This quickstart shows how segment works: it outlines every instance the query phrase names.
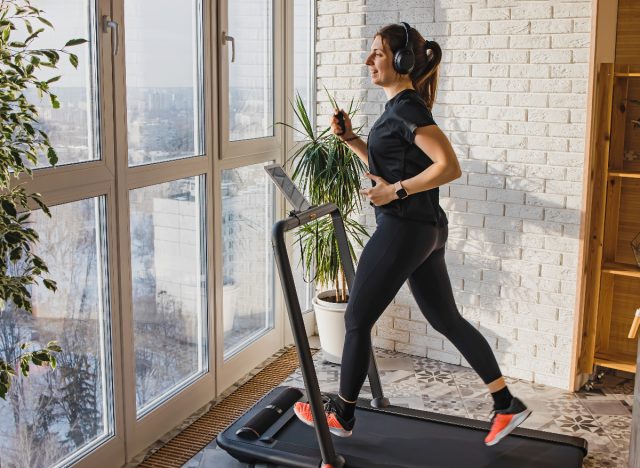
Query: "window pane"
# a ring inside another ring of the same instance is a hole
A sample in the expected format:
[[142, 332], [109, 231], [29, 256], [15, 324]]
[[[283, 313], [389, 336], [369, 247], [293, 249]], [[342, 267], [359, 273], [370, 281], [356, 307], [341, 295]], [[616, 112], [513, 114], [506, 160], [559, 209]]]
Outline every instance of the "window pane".
[[182, 0], [178, 8], [174, 0], [125, 0], [126, 41], [126, 74], [129, 165], [137, 165], [193, 156], [203, 155], [203, 96], [201, 5], [200, 0]]
[[[313, 45], [315, 40], [314, 34], [313, 5], [313, 0], [294, 0], [294, 57], [293, 61], [294, 69], [294, 95], [299, 94], [306, 108], [312, 123], [312, 128], [315, 128], [315, 109], [312, 107], [315, 101], [312, 96], [316, 89], [313, 82], [314, 56], [315, 58]], [[303, 135], [294, 131], [294, 141], [300, 141], [304, 139]], [[302, 131], [303, 127], [299, 124], [298, 120], [294, 116], [294, 128]]]
[[222, 224], [223, 256], [223, 307], [224, 353], [226, 358], [251, 342], [273, 327], [274, 264], [271, 243], [271, 231], [274, 221], [274, 212], [273, 208], [275, 201], [273, 185], [263, 167], [270, 163], [265, 163], [222, 171]]
[[229, 140], [232, 141], [273, 136], [273, 31], [272, 0], [244, 0], [228, 2], [228, 15], [229, 35], [235, 38], [235, 61], [231, 62], [232, 57], [231, 42], [227, 43], [229, 62]]
[[199, 176], [130, 191], [133, 307], [134, 323], [134, 341], [136, 357], [136, 393], [138, 417], [148, 412], [207, 371], [206, 323], [205, 226], [204, 218], [205, 208], [204, 176]]
[[[89, 42], [78, 46], [70, 47], [69, 51], [79, 56], [79, 65], [77, 70], [70, 63], [66, 55], [62, 55], [57, 69], [51, 70], [45, 69], [37, 75], [44, 80], [60, 75], [61, 79], [51, 85], [51, 91], [59, 97], [60, 109], [53, 109], [48, 97], [39, 98], [36, 90], [30, 89], [26, 94], [30, 102], [37, 103], [40, 123], [36, 126], [48, 133], [51, 143], [58, 155], [60, 165], [100, 159], [98, 125], [98, 95], [97, 76], [94, 2], [87, 0], [39, 0], [36, 6], [46, 11], [44, 16], [54, 25], [55, 29], [47, 28], [33, 44], [38, 48], [61, 48], [69, 40], [75, 38], [86, 38]], [[47, 159], [42, 155], [36, 167], [49, 167]]]
[[39, 286], [32, 289], [33, 315], [18, 311], [11, 305], [0, 313], [0, 355], [14, 361], [19, 354], [15, 344], [29, 341], [38, 347], [51, 340], [58, 340], [64, 352], [57, 354], [58, 368], [53, 371], [49, 368], [33, 367], [29, 377], [16, 379], [6, 401], [0, 399], [0, 455], [4, 467], [48, 467], [74, 456], [113, 435], [113, 398], [111, 372], [111, 328], [108, 306], [107, 264], [105, 246], [105, 220], [103, 207], [104, 199], [83, 200], [51, 207], [52, 219], [38, 211], [32, 215], [35, 229], [40, 233], [40, 240], [35, 249], [48, 264], [52, 278], [58, 282], [58, 291], [54, 294]]

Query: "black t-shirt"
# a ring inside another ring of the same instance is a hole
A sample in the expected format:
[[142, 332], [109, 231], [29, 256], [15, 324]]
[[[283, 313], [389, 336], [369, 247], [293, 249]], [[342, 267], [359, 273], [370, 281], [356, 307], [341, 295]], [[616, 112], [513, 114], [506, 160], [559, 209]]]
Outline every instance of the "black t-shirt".
[[[417, 127], [436, 125], [431, 112], [415, 89], [406, 89], [399, 92], [385, 103], [385, 110], [371, 128], [368, 137], [368, 161], [371, 174], [379, 176], [390, 184], [413, 177], [434, 163], [414, 142], [415, 138], [414, 132]], [[441, 224], [448, 222], [445, 214], [439, 204], [439, 187], [412, 194], [406, 198], [393, 200], [386, 205], [378, 206], [373, 205], [376, 215], [380, 212], [387, 213], [404, 219]], [[374, 188], [376, 183], [371, 181]]]

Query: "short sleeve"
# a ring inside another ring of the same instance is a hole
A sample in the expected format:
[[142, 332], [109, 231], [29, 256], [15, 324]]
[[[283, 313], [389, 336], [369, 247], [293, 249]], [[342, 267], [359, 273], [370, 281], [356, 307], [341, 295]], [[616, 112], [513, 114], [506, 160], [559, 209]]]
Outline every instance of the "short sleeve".
[[422, 100], [415, 99], [399, 101], [394, 108], [394, 113], [400, 122], [400, 132], [405, 140], [411, 143], [415, 141], [415, 130], [419, 127], [432, 125], [436, 125], [430, 110]]

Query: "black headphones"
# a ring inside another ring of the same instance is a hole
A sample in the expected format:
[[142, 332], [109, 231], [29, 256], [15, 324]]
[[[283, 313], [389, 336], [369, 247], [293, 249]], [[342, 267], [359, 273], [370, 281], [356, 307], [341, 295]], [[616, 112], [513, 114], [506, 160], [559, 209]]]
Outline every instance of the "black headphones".
[[404, 47], [394, 52], [393, 62], [393, 66], [396, 71], [401, 74], [409, 74], [413, 70], [415, 63], [415, 58], [413, 50], [409, 43], [409, 34], [410, 26], [405, 22], [401, 22], [406, 32], [406, 41]]

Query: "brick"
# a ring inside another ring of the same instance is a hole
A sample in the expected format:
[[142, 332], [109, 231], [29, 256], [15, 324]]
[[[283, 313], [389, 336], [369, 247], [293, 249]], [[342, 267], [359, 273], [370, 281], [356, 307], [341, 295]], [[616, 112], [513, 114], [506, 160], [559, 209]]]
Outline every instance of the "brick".
[[[545, 185], [545, 180], [541, 179], [537, 179], [524, 177], [516, 177], [506, 176], [506, 185], [507, 189], [514, 190], [519, 190], [530, 193], [543, 192]], [[529, 140], [532, 138], [531, 136]]]
[[527, 122], [510, 122], [509, 125], [509, 134], [514, 135], [523, 135], [540, 136], [547, 135], [548, 131], [549, 125], [545, 123]]
[[475, 105], [486, 106], [500, 106], [507, 107], [507, 95], [503, 93], [491, 93], [475, 92], [471, 94], [471, 104]]
[[523, 50], [491, 50], [491, 63], [505, 63], [509, 64], [522, 63], [528, 63], [529, 57], [529, 51]]
[[509, 45], [509, 36], [472, 36], [470, 39], [470, 47], [474, 49], [489, 49], [493, 50], [498, 49], [508, 49]]
[[565, 138], [549, 137], [537, 137], [532, 136], [527, 139], [527, 148], [536, 150], [557, 151], [562, 151], [568, 149], [568, 142]]
[[565, 34], [553, 35], [551, 42], [551, 47], [555, 49], [557, 48], [564, 49], [589, 48], [590, 44], [590, 38], [588, 33], [576, 33], [572, 34]]
[[519, 286], [520, 284], [520, 274], [516, 272], [498, 271], [494, 271], [488, 270], [483, 272], [483, 281], [496, 282], [502, 285]]
[[548, 78], [550, 75], [550, 67], [543, 64], [519, 64], [515, 65], [510, 65], [510, 78]]
[[504, 121], [473, 120], [472, 119], [471, 124], [469, 131], [476, 132], [481, 132], [486, 134], [491, 133], [496, 133], [507, 134], [509, 126], [508, 122]]
[[442, 4], [438, 2], [435, 7], [435, 17], [436, 21], [443, 21], [452, 22], [467, 21], [471, 19], [471, 4], [460, 8], [442, 8]]
[[561, 3], [553, 6], [553, 18], [575, 18], [584, 17], [586, 18], [591, 17], [591, 4], [587, 2], [585, 2], [578, 4], [563, 4]]
[[[545, 293], [540, 295], [540, 304], [553, 305], [559, 307], [570, 308], [574, 307], [575, 303], [575, 295], [571, 295], [552, 293]], [[558, 330], [554, 333], [560, 334], [562, 330]]]
[[512, 149], [507, 152], [507, 160], [513, 162], [517, 162], [537, 164], [544, 164], [546, 160], [545, 152], [540, 151], [522, 150]]
[[535, 178], [557, 180], [565, 180], [566, 169], [558, 166], [536, 165], [527, 165], [526, 172], [526, 177], [531, 178]]
[[[518, 305], [518, 314], [525, 315], [539, 319], [552, 320], [556, 320], [558, 313], [558, 308], [553, 306], [537, 304], [538, 303], [520, 302]], [[527, 282], [537, 278], [525, 275], [522, 279], [525, 283], [525, 277], [527, 278]]]
[[560, 109], [539, 109], [535, 108], [528, 111], [528, 121], [533, 122], [543, 122], [564, 123], [568, 123], [570, 114], [568, 110]]
[[573, 31], [577, 33], [589, 33], [591, 30], [591, 18], [586, 18], [582, 19], [574, 19], [573, 22]]
[[517, 259], [521, 258], [521, 252], [520, 248], [503, 244], [485, 243], [485, 251], [486, 255], [496, 257], [502, 260], [507, 259]]
[[530, 30], [530, 22], [527, 20], [505, 20], [501, 21], [490, 21], [490, 34], [492, 35], [509, 34], [507, 35], [524, 34], [528, 34]]
[[509, 65], [503, 64], [471, 64], [472, 70], [472, 75], [478, 77], [502, 77], [506, 78], [509, 74]]
[[560, 293], [560, 281], [556, 279], [538, 278], [540, 277], [522, 276], [522, 285], [523, 287], [542, 292], [547, 292]]
[[586, 135], [586, 129], [584, 124], [561, 124], [557, 125], [550, 126], [549, 131], [549, 136], [556, 136], [566, 138], [584, 138]]
[[452, 197], [469, 199], [474, 200], [486, 200], [486, 189], [481, 187], [467, 186], [452, 186], [450, 192]]
[[485, 201], [481, 201], [469, 200], [468, 203], [467, 211], [471, 213], [478, 213], [485, 214], [502, 216], [505, 212], [505, 208], [504, 204], [500, 203], [494, 203]]
[[530, 53], [530, 62], [533, 64], [553, 64], [557, 63], [564, 64], [571, 62], [572, 50], [563, 50], [559, 49], [557, 50], [532, 50]]
[[506, 207], [505, 216], [517, 218], [536, 219], [543, 219], [544, 211], [543, 213], [543, 208], [537, 207], [518, 205], [507, 205]]
[[474, 7], [472, 11], [472, 20], [506, 20], [510, 19], [510, 8], [478, 8]]
[[487, 189], [487, 201], [493, 201], [509, 203], [524, 203], [525, 193], [519, 190], [507, 190], [491, 189]]
[[475, 186], [491, 188], [496, 188], [500, 189], [505, 187], [505, 179], [503, 176], [490, 174], [479, 174], [471, 173], [468, 177], [468, 184], [471, 186]]
[[333, 2], [325, 1], [319, 1], [317, 7], [317, 11], [318, 15], [325, 15], [341, 13], [348, 13], [348, 4], [343, 1], [331, 1]]
[[551, 41], [551, 37], [542, 35], [533, 35], [529, 36], [511, 36], [510, 41], [510, 49], [536, 49], [549, 48]]
[[565, 205], [566, 196], [562, 195], [543, 193], [537, 193], [535, 194], [527, 194], [526, 197], [525, 204], [532, 206], [549, 207], [564, 207]]
[[506, 259], [502, 261], [502, 267], [503, 271], [529, 275], [539, 275], [541, 265], [538, 264], [516, 259]]
[[505, 150], [502, 150], [498, 148], [489, 148], [471, 147], [469, 150], [469, 157], [476, 160], [499, 161], [504, 161], [506, 157], [505, 154], [506, 154]]
[[[464, 280], [464, 288], [465, 292], [467, 292], [487, 296], [499, 296], [500, 290], [501, 285], [497, 284], [493, 284], [485, 281]], [[469, 309], [465, 306], [465, 310]]]
[[489, 63], [489, 51], [485, 50], [454, 50], [453, 52], [452, 61], [455, 63]]
[[520, 79], [510, 78], [508, 79], [496, 78], [491, 80], [491, 91], [514, 92], [525, 92], [529, 91], [529, 80], [524, 79]]
[[509, 231], [521, 231], [523, 220], [516, 218], [509, 218], [502, 216], [491, 216], [487, 215], [485, 218], [485, 227], [489, 228], [502, 230]]
[[526, 246], [523, 250], [523, 258], [527, 259], [527, 261], [543, 264], [556, 265], [560, 265], [561, 257], [560, 253], [540, 249], [526, 248]]
[[527, 220], [523, 220], [523, 232], [526, 233], [539, 234], [552, 236], [553, 235], [561, 236], [562, 232], [562, 224], [547, 221]]
[[[500, 259], [496, 258], [492, 258], [488, 257], [484, 251], [478, 254], [466, 253], [464, 257], [464, 266], [472, 266], [477, 269], [492, 270], [499, 270], [500, 266]], [[477, 278], [464, 278], [473, 280]]]
[[582, 195], [582, 183], [578, 182], [566, 181], [547, 181], [545, 189], [545, 193], [552, 193], [570, 195]]
[[443, 51], [449, 51], [458, 49], [469, 49], [470, 45], [470, 38], [466, 36], [450, 36], [446, 37], [440, 38], [437, 41]]
[[525, 148], [527, 145], [527, 138], [522, 136], [516, 135], [489, 135], [489, 144], [491, 147], [500, 148], [502, 147], [507, 148]]
[[426, 334], [426, 325], [425, 323], [402, 319], [397, 318], [393, 320], [393, 327], [398, 330], [408, 331], [413, 333], [417, 333]]
[[549, 106], [555, 108], [563, 107], [564, 108], [576, 108], [581, 110], [586, 109], [586, 95], [566, 94], [553, 94], [549, 96]]
[[571, 153], [563, 152], [561, 153], [549, 152], [547, 157], [547, 161], [549, 165], [563, 166], [574, 167], [583, 167], [585, 155], [581, 153]]
[[560, 209], [546, 208], [545, 211], [545, 220], [553, 222], [561, 223], [578, 224], [580, 223], [580, 217], [581, 213], [579, 211], [566, 209]]
[[490, 88], [490, 80], [486, 78], [457, 78], [454, 83], [454, 89], [457, 90], [482, 91], [488, 91]]
[[511, 19], [523, 19], [546, 18], [552, 18], [552, 9], [551, 5], [539, 4], [532, 4], [530, 5], [525, 5], [517, 7], [511, 9]]
[[588, 76], [588, 64], [551, 64], [550, 67], [550, 72], [551, 78], [583, 78]]
[[543, 93], [566, 93], [571, 92], [572, 85], [570, 80], [554, 79], [530, 79], [531, 88], [531, 92], [536, 93], [540, 92]]
[[527, 234], [518, 232], [506, 232], [505, 235], [505, 243], [511, 245], [534, 248], [543, 248], [544, 244], [544, 236], [531, 234]]
[[377, 336], [380, 338], [392, 340], [397, 342], [408, 343], [409, 341], [409, 332], [400, 330], [397, 330], [390, 327], [382, 326], [378, 325], [377, 330]]
[[542, 276], [550, 278], [554, 278], [562, 280], [574, 280], [576, 277], [576, 272], [574, 268], [568, 268], [560, 266], [546, 265], [541, 265], [541, 272]]
[[487, 35], [489, 31], [489, 23], [486, 21], [479, 21], [459, 21], [451, 24], [451, 35]]
[[525, 165], [523, 164], [506, 162], [495, 162], [491, 161], [486, 163], [487, 165], [487, 173], [492, 174], [506, 175], [515, 176], [525, 176]]
[[552, 20], [535, 20], [531, 22], [531, 34], [562, 34], [571, 33], [573, 30], [573, 21], [569, 19], [563, 20], [554, 19]]
[[506, 107], [491, 107], [488, 112], [488, 116], [491, 121], [497, 120], [516, 121], [526, 121], [526, 111], [525, 109]]
[[464, 64], [450, 64], [440, 69], [440, 77], [467, 77], [471, 75], [471, 69], [472, 65]]

